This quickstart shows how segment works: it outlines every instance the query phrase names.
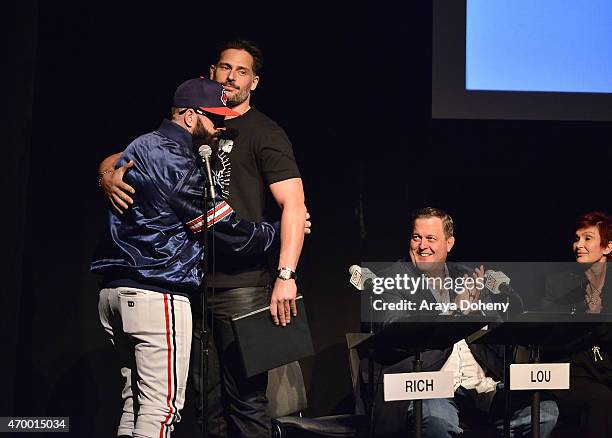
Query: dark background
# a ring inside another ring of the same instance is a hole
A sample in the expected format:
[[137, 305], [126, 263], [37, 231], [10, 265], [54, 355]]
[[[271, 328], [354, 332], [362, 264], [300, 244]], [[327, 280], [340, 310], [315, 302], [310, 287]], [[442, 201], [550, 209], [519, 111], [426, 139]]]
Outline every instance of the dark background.
[[573, 220], [583, 211], [610, 208], [610, 143], [612, 124], [604, 122], [457, 120], [431, 120], [431, 4], [413, 1], [403, 6], [385, 1], [364, 9], [330, 3], [302, 5], [198, 4], [64, 3], [30, 1], [3, 5], [5, 23], [3, 83], [4, 165], [3, 263], [2, 366], [4, 385], [0, 416], [70, 416], [74, 436], [112, 436], [118, 411], [120, 385], [112, 348], [106, 342], [97, 315], [97, 279], [88, 273], [89, 260], [102, 231], [106, 200], [97, 185], [96, 166], [104, 156], [123, 149], [134, 137], [156, 128], [169, 109], [174, 88], [184, 80], [206, 72], [219, 43], [236, 36], [257, 40], [263, 48], [265, 67], [252, 103], [284, 127], [292, 140], [304, 182], [308, 208], [313, 218], [313, 234], [306, 239], [299, 270], [301, 291], [305, 296], [317, 356], [303, 361], [311, 416], [350, 411], [352, 400], [344, 333], [359, 329], [359, 297], [348, 284], [348, 266], [366, 260], [394, 260], [407, 254], [410, 211], [429, 204], [448, 210], [456, 221], [455, 260], [557, 261], [569, 259]]

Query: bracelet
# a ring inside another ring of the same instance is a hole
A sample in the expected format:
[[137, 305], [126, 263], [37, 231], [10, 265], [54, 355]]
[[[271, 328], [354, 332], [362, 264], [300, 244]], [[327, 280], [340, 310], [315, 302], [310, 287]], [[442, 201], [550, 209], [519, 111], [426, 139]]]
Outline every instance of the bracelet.
[[98, 185], [100, 187], [102, 187], [101, 183], [104, 175], [115, 170], [114, 167], [112, 167], [105, 170], [100, 173], [99, 172]]

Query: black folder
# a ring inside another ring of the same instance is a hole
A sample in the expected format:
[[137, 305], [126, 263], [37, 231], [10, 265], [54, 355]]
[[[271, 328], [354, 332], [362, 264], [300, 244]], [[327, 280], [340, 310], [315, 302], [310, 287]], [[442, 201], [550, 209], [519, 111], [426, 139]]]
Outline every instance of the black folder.
[[289, 324], [284, 327], [275, 325], [272, 321], [269, 310], [269, 306], [245, 314], [232, 317], [232, 324], [235, 337], [242, 360], [246, 376], [250, 377], [306, 357], [314, 355], [314, 351], [304, 303], [303, 296], [297, 296], [296, 303], [298, 313], [296, 317], [292, 316]]

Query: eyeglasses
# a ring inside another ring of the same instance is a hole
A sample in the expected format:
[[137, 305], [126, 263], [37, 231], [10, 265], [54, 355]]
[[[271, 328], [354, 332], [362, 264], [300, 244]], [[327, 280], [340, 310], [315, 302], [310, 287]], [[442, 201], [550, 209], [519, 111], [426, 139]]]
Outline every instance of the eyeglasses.
[[214, 128], [220, 128], [225, 127], [225, 122], [224, 124], [225, 116], [223, 115], [215, 114], [204, 110], [200, 108], [195, 107], [193, 108], [186, 108], [178, 112], [180, 115], [184, 114], [188, 109], [192, 109], [194, 111], [198, 114], [207, 117], [213, 124]]

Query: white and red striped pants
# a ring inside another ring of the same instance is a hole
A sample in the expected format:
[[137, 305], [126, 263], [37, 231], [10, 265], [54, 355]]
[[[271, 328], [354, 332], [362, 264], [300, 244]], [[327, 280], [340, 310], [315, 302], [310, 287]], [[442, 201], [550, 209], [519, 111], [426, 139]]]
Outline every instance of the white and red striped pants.
[[136, 438], [168, 438], [174, 428], [173, 424], [180, 421], [180, 411], [184, 404], [190, 352], [192, 329], [190, 304], [188, 298], [179, 295], [126, 287], [104, 289], [100, 290], [99, 313], [101, 322], [118, 352], [121, 365], [121, 373], [125, 380], [125, 385], [121, 395], [124, 401], [123, 412], [118, 430], [118, 435], [130, 435]]

